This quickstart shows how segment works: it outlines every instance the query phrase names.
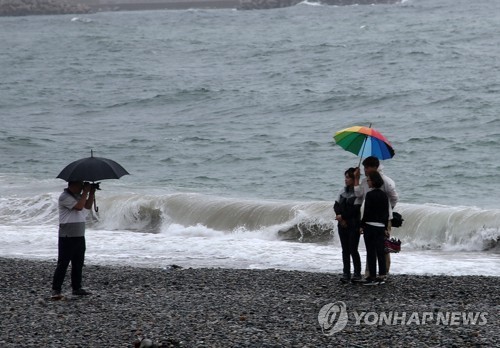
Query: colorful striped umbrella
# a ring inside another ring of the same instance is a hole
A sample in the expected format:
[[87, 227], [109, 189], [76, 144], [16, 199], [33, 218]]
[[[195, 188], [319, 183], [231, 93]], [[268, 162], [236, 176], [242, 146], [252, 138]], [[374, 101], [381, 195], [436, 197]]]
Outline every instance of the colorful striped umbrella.
[[336, 144], [340, 146], [347, 151], [353, 153], [362, 158], [373, 156], [381, 160], [392, 158], [396, 154], [392, 146], [385, 136], [376, 130], [370, 127], [360, 126], [354, 126], [336, 132], [334, 137]]

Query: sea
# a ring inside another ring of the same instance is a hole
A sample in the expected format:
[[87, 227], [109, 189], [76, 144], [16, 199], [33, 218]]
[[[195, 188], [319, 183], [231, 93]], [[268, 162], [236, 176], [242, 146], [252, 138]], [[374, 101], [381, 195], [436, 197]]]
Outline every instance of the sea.
[[[360, 165], [360, 158], [336, 145], [333, 137], [336, 131], [356, 125], [373, 127], [387, 137], [395, 149], [395, 157], [382, 161], [384, 173], [395, 180], [400, 199], [395, 209], [404, 216], [403, 227], [392, 229], [392, 237], [402, 240], [401, 252], [392, 254], [391, 274], [500, 276], [500, 44], [500, 0], [410, 0], [388, 5], [330, 6], [308, 1], [286, 8], [246, 11], [233, 9], [106, 12], [92, 14], [9, 17], [0, 17], [0, 257], [42, 260], [57, 259], [58, 197], [67, 184], [56, 176], [70, 162], [92, 155], [115, 160], [131, 174], [116, 180], [102, 180], [87, 226], [86, 264], [168, 267], [270, 269], [342, 273], [342, 262], [333, 205], [344, 184], [344, 170]], [[364, 263], [365, 247], [362, 239], [359, 248]]]

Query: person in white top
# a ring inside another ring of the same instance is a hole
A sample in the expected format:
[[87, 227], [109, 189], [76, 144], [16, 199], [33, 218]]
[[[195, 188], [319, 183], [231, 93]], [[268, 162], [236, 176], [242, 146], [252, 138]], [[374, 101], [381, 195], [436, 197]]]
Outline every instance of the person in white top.
[[399, 196], [396, 190], [395, 183], [392, 179], [383, 173], [383, 165], [381, 165], [379, 159], [375, 157], [371, 156], [364, 159], [362, 163], [364, 168], [365, 177], [360, 181], [360, 169], [356, 167], [355, 176], [355, 187], [354, 187], [356, 198], [356, 204], [362, 204], [367, 192], [371, 190], [368, 185], [367, 178], [368, 173], [372, 171], [378, 171], [381, 175], [384, 182], [383, 186], [381, 188], [387, 195], [392, 208], [394, 209], [399, 199]]
[[67, 188], [63, 191], [59, 197], [58, 203], [59, 211], [59, 223], [58, 256], [57, 266], [54, 272], [52, 287], [52, 299], [58, 299], [62, 298], [61, 292], [66, 272], [70, 262], [72, 263], [71, 274], [71, 285], [74, 295], [89, 295], [90, 293], [82, 288], [82, 272], [86, 247], [85, 238], [85, 223], [87, 215], [93, 204], [96, 186], [80, 181], [70, 181]]
[[[392, 208], [389, 217], [390, 221], [392, 218], [392, 210], [396, 205], [399, 199], [399, 196], [396, 190], [395, 182], [389, 177], [383, 173], [383, 165], [381, 165], [379, 159], [373, 156], [371, 156], [364, 159], [362, 163], [364, 169], [365, 177], [360, 181], [360, 168], [356, 168], [354, 175], [355, 175], [354, 192], [355, 192], [356, 200], [355, 204], [362, 205], [366, 195], [371, 189], [368, 184], [367, 179], [368, 174], [373, 171], [378, 171], [381, 175], [384, 183], [380, 189], [385, 192], [388, 197], [391, 208]], [[386, 268], [388, 274], [390, 267], [390, 254], [386, 253]], [[389, 221], [386, 233], [387, 238], [390, 236], [391, 226]], [[365, 271], [366, 275], [368, 276], [368, 271]]]

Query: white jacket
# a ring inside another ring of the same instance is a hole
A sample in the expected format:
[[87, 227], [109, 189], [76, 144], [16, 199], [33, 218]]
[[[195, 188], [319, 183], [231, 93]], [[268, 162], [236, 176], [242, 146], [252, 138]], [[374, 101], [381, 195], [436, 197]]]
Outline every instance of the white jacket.
[[[387, 195], [392, 209], [395, 207], [399, 199], [399, 197], [395, 187], [395, 182], [391, 178], [387, 176], [382, 173], [383, 165], [379, 165], [378, 171], [381, 175], [385, 184], [381, 188]], [[354, 191], [356, 198], [355, 204], [362, 204], [367, 193], [371, 190], [368, 185], [366, 177], [360, 181], [359, 186], [354, 186]], [[390, 217], [392, 218], [392, 213]]]

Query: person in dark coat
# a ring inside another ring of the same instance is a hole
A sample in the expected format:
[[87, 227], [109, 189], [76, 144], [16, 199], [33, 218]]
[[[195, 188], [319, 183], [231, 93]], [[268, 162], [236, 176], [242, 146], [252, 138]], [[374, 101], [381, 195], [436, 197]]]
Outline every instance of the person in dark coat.
[[[374, 285], [384, 283], [384, 279], [387, 273], [384, 246], [385, 232], [388, 227], [389, 219], [392, 213], [388, 195], [380, 188], [385, 184], [380, 172], [374, 171], [367, 174], [367, 179], [368, 185], [371, 190], [366, 193], [365, 199], [362, 208], [362, 212], [360, 232], [364, 235], [364, 239], [367, 253], [367, 263], [370, 275], [366, 280], [365, 285]], [[377, 262], [379, 270], [379, 277], [376, 277], [377, 273]]]
[[342, 249], [343, 269], [343, 274], [341, 281], [351, 281], [351, 257], [353, 263], [354, 273], [352, 277], [353, 282], [361, 280], [361, 263], [358, 248], [360, 236], [359, 231], [359, 205], [355, 205], [356, 197], [354, 190], [354, 185], [355, 175], [354, 177], [355, 168], [350, 168], [344, 172], [345, 185], [340, 192], [338, 197], [334, 205], [334, 210], [336, 215], [336, 219], [338, 223], [338, 233]]

